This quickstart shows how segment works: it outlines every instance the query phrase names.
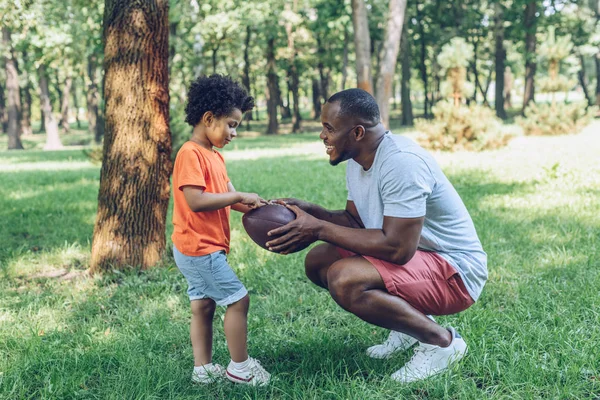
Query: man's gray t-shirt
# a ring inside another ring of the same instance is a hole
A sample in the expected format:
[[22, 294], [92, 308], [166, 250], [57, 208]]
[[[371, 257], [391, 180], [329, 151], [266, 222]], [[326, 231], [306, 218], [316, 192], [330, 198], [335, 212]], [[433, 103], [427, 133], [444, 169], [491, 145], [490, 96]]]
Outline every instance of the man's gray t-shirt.
[[362, 221], [367, 229], [382, 229], [384, 216], [403, 218], [425, 217], [418, 248], [420, 250], [436, 252], [456, 268], [473, 300], [477, 300], [487, 279], [487, 256], [483, 249], [470, 216], [464, 204], [456, 191], [432, 156], [421, 147], [410, 139], [387, 132], [377, 150], [373, 164], [369, 170], [365, 171], [360, 164], [351, 159], [347, 165], [347, 179], [348, 199], [354, 202]]

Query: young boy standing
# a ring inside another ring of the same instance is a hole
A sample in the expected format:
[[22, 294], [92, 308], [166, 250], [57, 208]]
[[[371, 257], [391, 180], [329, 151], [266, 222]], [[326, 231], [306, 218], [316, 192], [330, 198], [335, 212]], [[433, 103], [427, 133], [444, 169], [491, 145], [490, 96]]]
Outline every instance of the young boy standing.
[[[237, 192], [228, 178], [223, 156], [212, 147], [222, 148], [237, 136], [236, 129], [241, 123], [243, 115], [254, 107], [254, 101], [239, 84], [225, 76], [213, 75], [209, 77], [200, 77], [191, 84], [186, 112], [186, 120], [193, 128], [192, 138], [182, 146], [177, 155], [173, 172], [174, 206], [173, 220], [174, 230], [172, 237], [175, 262], [187, 281], [192, 313], [190, 331], [195, 363], [192, 380], [198, 383], [211, 383], [224, 375], [233, 382], [255, 385], [267, 385], [271, 375], [254, 359], [247, 355], [247, 316], [249, 305], [248, 292], [229, 265], [226, 256], [230, 247], [230, 229], [229, 220], [230, 208], [242, 212], [265, 205], [266, 201], [254, 193]], [[227, 307], [224, 323], [224, 330], [231, 359], [226, 371], [221, 365], [212, 363], [213, 319], [216, 305]]]

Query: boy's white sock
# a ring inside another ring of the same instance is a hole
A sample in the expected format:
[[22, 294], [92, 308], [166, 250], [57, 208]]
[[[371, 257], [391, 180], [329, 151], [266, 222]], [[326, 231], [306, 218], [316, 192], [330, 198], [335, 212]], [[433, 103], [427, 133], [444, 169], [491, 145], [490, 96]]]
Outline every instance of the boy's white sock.
[[209, 369], [212, 368], [213, 364], [212, 362], [210, 363], [199, 366], [194, 366], [194, 370], [195, 372], [199, 372], [203, 373], [204, 371]]
[[239, 363], [235, 362], [232, 359], [230, 364], [236, 369], [239, 370], [241, 370], [247, 367], [249, 363], [250, 359], [249, 357], [248, 359], [244, 361]]

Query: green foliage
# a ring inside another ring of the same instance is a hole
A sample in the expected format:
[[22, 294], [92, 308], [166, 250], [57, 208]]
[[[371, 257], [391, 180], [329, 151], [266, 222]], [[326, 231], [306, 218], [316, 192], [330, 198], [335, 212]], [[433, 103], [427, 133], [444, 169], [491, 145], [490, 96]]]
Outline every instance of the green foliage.
[[591, 122], [596, 112], [596, 107], [586, 108], [585, 103], [558, 103], [553, 105], [549, 104], [536, 104], [532, 103], [525, 109], [525, 118], [518, 118], [517, 121], [526, 135], [553, 135], [574, 134], [578, 133]]
[[477, 151], [500, 148], [506, 145], [512, 136], [502, 131], [502, 123], [495, 115], [493, 110], [486, 107], [473, 104], [469, 106], [455, 106], [449, 101], [441, 101], [433, 107], [434, 120], [419, 119], [415, 123], [416, 129], [423, 133], [419, 138], [419, 143], [428, 149], [449, 151], [464, 150], [473, 150]]
[[437, 58], [439, 65], [445, 70], [456, 68], [465, 68], [469, 65], [469, 61], [473, 58], [473, 53], [472, 46], [469, 45], [463, 37], [455, 37], [448, 43], [443, 46], [441, 51]]

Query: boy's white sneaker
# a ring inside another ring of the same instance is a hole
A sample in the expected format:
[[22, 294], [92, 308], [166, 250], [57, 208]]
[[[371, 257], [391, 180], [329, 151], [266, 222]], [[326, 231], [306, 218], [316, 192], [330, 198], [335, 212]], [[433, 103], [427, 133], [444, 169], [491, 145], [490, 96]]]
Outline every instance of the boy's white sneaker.
[[453, 327], [448, 328], [452, 335], [452, 341], [450, 345], [444, 348], [439, 346], [421, 343], [415, 348], [413, 357], [399, 370], [392, 374], [392, 379], [404, 383], [412, 382], [424, 379], [440, 373], [449, 368], [449, 366], [463, 358], [467, 352], [467, 345], [460, 335], [456, 332]]
[[218, 364], [211, 364], [199, 367], [194, 367], [194, 370], [192, 374], [192, 382], [197, 383], [206, 384], [215, 382], [225, 377], [225, 368]]
[[230, 362], [226, 371], [226, 378], [235, 383], [248, 384], [254, 386], [260, 386], [267, 385], [270, 380], [270, 375], [261, 365], [258, 360], [249, 357], [248, 362], [245, 368], [238, 369]]
[[[399, 352], [407, 350], [417, 342], [415, 338], [403, 333], [391, 330], [389, 336], [383, 343], [369, 347], [366, 352], [369, 357], [377, 359], [386, 359]], [[433, 321], [435, 321], [432, 316], [426, 316]]]

